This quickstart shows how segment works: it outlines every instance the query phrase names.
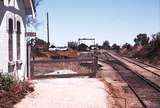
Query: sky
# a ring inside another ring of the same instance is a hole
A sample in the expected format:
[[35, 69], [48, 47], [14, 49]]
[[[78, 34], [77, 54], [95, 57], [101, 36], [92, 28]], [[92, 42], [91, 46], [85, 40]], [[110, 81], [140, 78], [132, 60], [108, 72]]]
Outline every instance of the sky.
[[[57, 46], [66, 46], [68, 41], [76, 41], [80, 38], [95, 38], [97, 43], [101, 45], [103, 41], [108, 40], [111, 44], [116, 43], [121, 45], [127, 42], [133, 44], [133, 39], [140, 33], [146, 33], [150, 36], [155, 33], [160, 32], [160, 0], [43, 0], [37, 9], [37, 17], [40, 23], [39, 27], [36, 28], [37, 36], [42, 39], [47, 40], [46, 29], [46, 13], [49, 12], [50, 32], [50, 42]], [[85, 44], [92, 44], [92, 41], [86, 41]]]

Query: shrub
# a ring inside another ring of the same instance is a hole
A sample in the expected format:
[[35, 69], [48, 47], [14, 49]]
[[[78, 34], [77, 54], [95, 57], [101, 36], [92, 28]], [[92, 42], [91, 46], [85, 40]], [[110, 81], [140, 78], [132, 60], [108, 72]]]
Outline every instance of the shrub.
[[129, 50], [133, 47], [128, 43], [124, 43], [126, 44], [123, 44], [122, 49], [126, 49]]
[[105, 40], [103, 43], [102, 48], [105, 49], [110, 49], [110, 45], [109, 41]]
[[0, 78], [0, 90], [4, 90], [8, 91], [10, 87], [14, 82], [15, 81], [13, 77], [9, 75], [1, 75]]
[[78, 50], [81, 51], [87, 51], [88, 46], [86, 44], [82, 43], [78, 46]]
[[112, 50], [116, 50], [119, 51], [120, 47], [119, 45], [115, 44], [112, 45]]
[[3, 75], [5, 76], [0, 76], [0, 88], [1, 86], [0, 91], [0, 108], [13, 108], [13, 105], [19, 102], [20, 102], [21, 99], [24, 98], [25, 95], [29, 93], [34, 91], [34, 90], [33, 86], [30, 85], [32, 84], [26, 81], [23, 82], [14, 80], [14, 78], [10, 76], [6, 75], [7, 76]]
[[134, 40], [136, 46], [137, 44], [139, 46], [140, 45], [144, 46], [149, 44], [149, 40], [150, 40], [148, 36], [146, 36], [148, 35], [144, 33], [140, 33], [139, 36], [138, 34]]
[[75, 50], [79, 49], [78, 48], [78, 43], [76, 42], [71, 41], [73, 42], [68, 42], [68, 48]]

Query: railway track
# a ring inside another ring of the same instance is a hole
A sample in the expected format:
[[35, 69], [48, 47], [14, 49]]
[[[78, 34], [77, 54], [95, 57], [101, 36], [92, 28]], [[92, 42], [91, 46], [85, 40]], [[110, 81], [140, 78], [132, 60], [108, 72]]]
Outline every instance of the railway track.
[[[123, 59], [133, 64], [138, 66], [139, 67], [140, 67], [145, 70], [152, 73], [153, 74], [159, 77], [160, 77], [160, 69], [154, 66], [144, 63], [143, 63], [139, 61], [134, 61], [129, 59], [125, 57], [120, 57]], [[153, 70], [154, 70], [154, 71], [153, 72]]]
[[134, 61], [135, 61], [142, 64], [143, 65], [151, 67], [160, 71], [160, 67], [157, 67], [153, 65], [146, 63], [144, 63], [144, 62], [140, 60], [134, 59]]
[[[155, 68], [155, 66], [151, 66], [153, 65], [150, 66], [148, 63], [148, 65], [141, 63], [138, 62], [125, 57], [122, 57], [118, 55], [116, 55], [117, 57], [123, 60], [128, 62], [129, 63], [134, 64], [132, 65], [136, 66], [136, 70], [138, 70], [137, 73], [138, 74], [143, 78], [148, 80], [147, 81], [153, 85], [156, 89], [160, 91], [160, 72], [159, 68]], [[114, 56], [109, 53], [108, 54], [111, 56]], [[135, 70], [133, 68], [132, 66], [132, 70]], [[140, 68], [141, 71], [139, 71]], [[143, 70], [145, 71], [142, 71]]]
[[108, 53], [106, 52], [104, 53], [102, 54], [104, 54], [106, 59], [105, 62], [109, 62], [114, 69], [117, 70], [117, 71], [121, 76], [126, 83], [127, 83], [129, 87], [133, 92], [136, 96], [144, 108], [160, 108], [160, 90], [159, 86], [156, 85], [156, 84], [149, 80], [145, 78], [136, 72], [131, 70], [132, 69], [130, 69], [124, 64]]

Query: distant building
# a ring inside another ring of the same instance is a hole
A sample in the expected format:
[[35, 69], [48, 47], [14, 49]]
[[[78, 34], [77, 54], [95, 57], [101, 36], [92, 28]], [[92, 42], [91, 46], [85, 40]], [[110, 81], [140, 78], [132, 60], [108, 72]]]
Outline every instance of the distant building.
[[16, 78], [21, 79], [27, 78], [27, 65], [26, 46], [25, 36], [26, 28], [26, 18], [28, 15], [32, 15], [35, 16], [35, 12], [34, 1], [32, 0], [0, 0], [0, 73], [4, 73], [2, 74], [8, 73], [16, 76]]

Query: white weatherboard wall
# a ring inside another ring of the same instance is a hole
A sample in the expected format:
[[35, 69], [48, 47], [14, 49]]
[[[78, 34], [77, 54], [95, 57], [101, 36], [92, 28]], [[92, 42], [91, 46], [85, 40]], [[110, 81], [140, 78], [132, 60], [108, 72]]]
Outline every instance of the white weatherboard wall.
[[[25, 20], [26, 16], [25, 12], [25, 8], [23, 0], [11, 0], [8, 2], [9, 0], [0, 0], [0, 73], [1, 71], [4, 73], [8, 73], [16, 75], [16, 79], [17, 78], [21, 80], [22, 80], [26, 78], [26, 71], [27, 67], [26, 62], [26, 49], [25, 32]], [[21, 49], [20, 56], [21, 54], [20, 59], [21, 57], [20, 61], [22, 62], [21, 69], [17, 69], [16, 64], [15, 65], [13, 71], [14, 72], [8, 72], [8, 65], [9, 61], [8, 52], [8, 41], [9, 37], [8, 30], [9, 29], [8, 26], [8, 21], [10, 17], [13, 21], [13, 62], [17, 63], [17, 38], [16, 34], [17, 30], [16, 24], [17, 26], [17, 21], [19, 21], [21, 25], [20, 43], [20, 51]]]

